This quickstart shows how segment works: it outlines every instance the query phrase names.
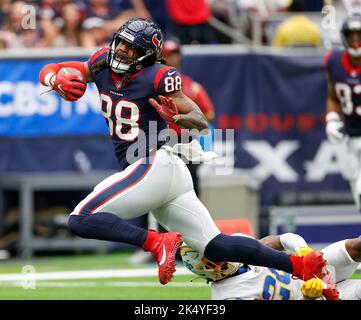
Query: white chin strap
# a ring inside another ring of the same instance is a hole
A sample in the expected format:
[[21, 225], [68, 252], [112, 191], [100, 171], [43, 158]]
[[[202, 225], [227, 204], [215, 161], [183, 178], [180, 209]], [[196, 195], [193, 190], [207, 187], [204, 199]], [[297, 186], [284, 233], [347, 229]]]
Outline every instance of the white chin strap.
[[356, 58], [361, 57], [361, 48], [355, 49], [351, 48], [348, 48], [347, 50], [350, 55], [351, 56]]

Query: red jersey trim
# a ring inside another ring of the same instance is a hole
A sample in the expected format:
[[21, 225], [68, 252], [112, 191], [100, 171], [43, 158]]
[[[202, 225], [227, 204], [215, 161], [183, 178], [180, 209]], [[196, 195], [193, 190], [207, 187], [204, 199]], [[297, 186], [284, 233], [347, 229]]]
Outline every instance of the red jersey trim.
[[341, 61], [342, 65], [346, 72], [348, 72], [350, 75], [352, 72], [356, 72], [358, 74], [360, 74], [361, 72], [361, 65], [356, 67], [355, 67], [351, 65], [348, 53], [346, 51], [342, 53]]
[[[79, 211], [77, 215], [80, 215], [83, 211], [86, 206], [97, 197], [117, 184], [123, 181], [128, 178], [139, 168], [142, 163], [140, 162], [130, 173], [108, 186], [104, 189], [102, 190], [86, 202]], [[93, 214], [92, 213], [95, 209], [94, 207], [90, 212], [89, 214]], [[108, 198], [107, 200], [109, 200]]]
[[89, 62], [89, 67], [91, 67], [91, 66], [94, 62], [96, 59], [109, 50], [109, 48], [108, 48], [104, 47], [106, 48], [101, 49], [93, 55]]
[[[95, 210], [101, 206], [102, 206], [111, 200], [115, 197], [116, 197], [123, 193], [127, 190], [135, 185], [139, 184], [147, 175], [149, 171], [152, 167], [155, 160], [156, 155], [155, 155], [152, 162], [141, 177], [137, 180], [131, 184], [127, 186], [111, 196], [95, 207], [90, 211], [89, 215], [93, 214]], [[108, 188], [107, 189], [126, 179], [127, 178], [139, 168], [142, 163], [140, 163], [130, 174], [118, 181]]]
[[328, 64], [331, 56], [334, 51], [333, 50], [329, 50], [331, 51], [328, 51], [324, 57], [323, 61], [323, 65], [326, 70], [328, 68]]
[[166, 67], [164, 67], [159, 70], [158, 71], [155, 77], [154, 84], [154, 91], [157, 92], [158, 90], [159, 85], [160, 81], [163, 76], [165, 72], [171, 69], [174, 69], [174, 67], [164, 66]]

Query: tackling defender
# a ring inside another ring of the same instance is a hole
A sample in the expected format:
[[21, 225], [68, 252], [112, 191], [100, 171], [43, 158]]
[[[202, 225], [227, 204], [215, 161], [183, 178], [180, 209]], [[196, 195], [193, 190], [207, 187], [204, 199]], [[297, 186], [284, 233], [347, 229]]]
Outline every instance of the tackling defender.
[[[213, 263], [185, 244], [182, 245], [181, 254], [184, 263], [189, 270], [212, 283], [212, 299], [219, 300], [252, 300], [256, 299], [269, 300], [292, 300], [325, 298], [334, 300], [339, 298], [343, 300], [361, 300], [361, 280], [349, 279], [356, 270], [361, 261], [361, 238], [342, 240], [332, 244], [323, 249], [324, 256], [330, 270], [333, 266], [336, 288], [324, 289], [324, 282], [318, 278], [314, 278], [305, 282], [301, 280], [293, 279], [290, 274], [272, 268], [256, 267], [251, 265], [229, 262]], [[286, 250], [301, 255], [309, 254], [312, 250], [301, 236], [289, 232], [280, 236], [271, 235], [258, 241], [277, 250]]]
[[[76, 73], [64, 72], [63, 67], [76, 68], [85, 78], [87, 82], [95, 82], [101, 97], [103, 115], [107, 123], [121, 170], [99, 183], [87, 197], [81, 201], [71, 214], [68, 223], [70, 230], [81, 237], [120, 242], [124, 242], [142, 247], [146, 251], [151, 251], [159, 266], [159, 279], [162, 284], [168, 283], [172, 277], [175, 270], [175, 254], [184, 236], [184, 240], [210, 259], [216, 261], [243, 261], [251, 264], [273, 267], [289, 272], [302, 279], [309, 279], [315, 275], [322, 276], [322, 269], [325, 263], [321, 253], [315, 252], [305, 257], [290, 256], [262, 245], [256, 240], [245, 237], [233, 237], [220, 233], [207, 210], [195, 194], [190, 174], [184, 162], [176, 155], [179, 151], [166, 145], [167, 139], [161, 138], [164, 131], [168, 134], [166, 122], [173, 122], [184, 128], [201, 130], [207, 128], [207, 121], [197, 105], [183, 94], [181, 76], [175, 68], [163, 65], [160, 58], [163, 41], [162, 33], [158, 26], [149, 20], [133, 19], [124, 24], [114, 35], [110, 47], [99, 50], [86, 63], [73, 61], [46, 65], [40, 72], [40, 82], [52, 88], [66, 100], [75, 101], [85, 93], [86, 85]], [[134, 218], [152, 210], [154, 216], [164, 228], [176, 232], [160, 233], [143, 229], [128, 223], [125, 219]], [[202, 150], [193, 150], [197, 144], [182, 145], [184, 154], [189, 154], [190, 149], [201, 155]]]
[[345, 50], [333, 50], [326, 55], [324, 60], [326, 73], [328, 82], [328, 96], [326, 104], [326, 133], [329, 140], [334, 143], [347, 142], [347, 166], [345, 168], [352, 192], [354, 200], [359, 210], [361, 211], [361, 160], [360, 156], [361, 148], [361, 14], [355, 13], [344, 21], [341, 31], [341, 37]]

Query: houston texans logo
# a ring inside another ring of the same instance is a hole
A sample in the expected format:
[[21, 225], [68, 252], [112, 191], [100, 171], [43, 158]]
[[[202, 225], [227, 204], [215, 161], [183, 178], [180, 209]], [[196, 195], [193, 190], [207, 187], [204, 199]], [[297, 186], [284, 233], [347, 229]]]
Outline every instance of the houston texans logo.
[[152, 43], [158, 48], [160, 45], [160, 40], [158, 39], [156, 34], [154, 34], [152, 38]]

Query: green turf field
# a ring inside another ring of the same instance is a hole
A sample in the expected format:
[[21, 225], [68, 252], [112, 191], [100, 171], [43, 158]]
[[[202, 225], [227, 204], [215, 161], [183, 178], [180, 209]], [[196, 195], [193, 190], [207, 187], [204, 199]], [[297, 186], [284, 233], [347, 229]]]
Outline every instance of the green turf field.
[[[143, 277], [141, 271], [137, 277], [76, 279], [46, 280], [36, 280], [36, 288], [32, 290], [33, 285], [29, 285], [29, 279], [17, 281], [0, 281], [0, 299], [63, 299], [67, 300], [82, 299], [108, 299], [152, 300], [156, 299], [181, 300], [210, 299], [210, 288], [203, 280], [199, 279], [192, 282], [194, 275], [176, 275], [170, 284], [163, 286], [158, 283], [158, 279], [156, 275]], [[43, 258], [37, 258], [30, 261], [11, 261], [0, 262], [0, 277], [5, 274], [16, 274], [21, 275], [22, 268], [27, 265], [33, 266], [37, 273], [85, 270], [91, 271], [104, 270], [148, 269], [155, 270], [156, 264], [145, 264], [136, 266], [126, 263], [131, 253], [113, 253], [101, 256], [93, 255], [80, 255], [63, 257]], [[27, 288], [23, 289], [24, 281]], [[180, 261], [178, 265], [182, 266]]]
[[[96, 299], [105, 299], [109, 300], [116, 299], [145, 300], [210, 300], [210, 287], [201, 279], [197, 279], [191, 282], [195, 277], [187, 272], [179, 262], [179, 275], [175, 276], [170, 284], [163, 286], [158, 283], [155, 264], [149, 264], [136, 266], [126, 263], [131, 253], [113, 253], [102, 256], [92, 255], [82, 255], [48, 258], [37, 258], [30, 261], [17, 261], [13, 260], [0, 262], [0, 299], [48, 299], [57, 300], [61, 299], [68, 300], [83, 299], [87, 300]], [[53, 277], [54, 273], [61, 278], [38, 279], [35, 284], [31, 281], [31, 275], [15, 280], [4, 280], [9, 274], [21, 277], [22, 268], [27, 265], [34, 266], [37, 275], [49, 275]], [[131, 275], [112, 276], [111, 272], [132, 273]], [[88, 278], [80, 276], [86, 271], [94, 274]], [[361, 273], [356, 273], [353, 278], [361, 278]], [[154, 274], [146, 277], [146, 273]], [[68, 275], [73, 276], [73, 279], [69, 279]]]

